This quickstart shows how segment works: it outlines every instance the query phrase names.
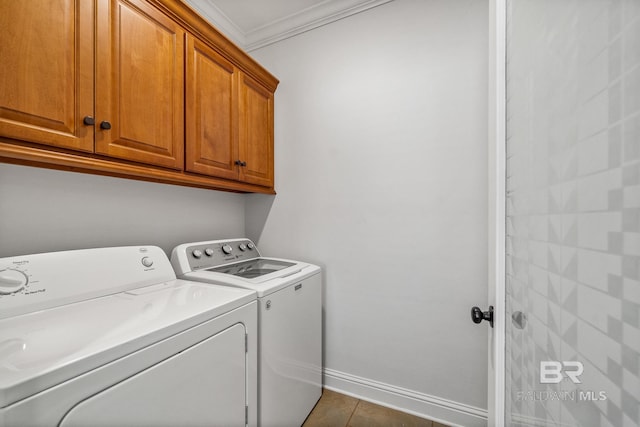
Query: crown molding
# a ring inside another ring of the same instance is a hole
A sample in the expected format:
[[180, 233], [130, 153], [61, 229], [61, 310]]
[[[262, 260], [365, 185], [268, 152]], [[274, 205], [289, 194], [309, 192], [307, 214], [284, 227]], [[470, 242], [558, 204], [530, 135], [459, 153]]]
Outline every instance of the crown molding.
[[260, 27], [245, 32], [240, 28], [214, 4], [214, 0], [184, 0], [191, 7], [227, 36], [240, 47], [249, 52], [322, 26], [381, 5], [394, 0], [327, 0], [308, 8], [268, 23]]
[[185, 3], [233, 41], [233, 42], [244, 50], [246, 46], [246, 36], [244, 32], [211, 1], [207, 0], [184, 0]]
[[308, 8], [296, 13], [266, 24], [245, 34], [246, 41], [245, 50], [251, 51], [277, 42], [348, 17], [389, 2], [394, 0], [329, 0]]

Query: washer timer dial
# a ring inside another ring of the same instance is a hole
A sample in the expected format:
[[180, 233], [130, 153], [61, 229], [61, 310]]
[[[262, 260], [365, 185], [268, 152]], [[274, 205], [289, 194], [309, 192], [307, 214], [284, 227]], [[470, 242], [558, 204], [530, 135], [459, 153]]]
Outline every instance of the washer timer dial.
[[198, 259], [202, 257], [203, 252], [199, 249], [194, 249], [192, 252], [193, 257], [197, 258]]
[[0, 270], [0, 295], [7, 295], [15, 293], [25, 288], [28, 282], [28, 277], [21, 271], [14, 269], [7, 268]]

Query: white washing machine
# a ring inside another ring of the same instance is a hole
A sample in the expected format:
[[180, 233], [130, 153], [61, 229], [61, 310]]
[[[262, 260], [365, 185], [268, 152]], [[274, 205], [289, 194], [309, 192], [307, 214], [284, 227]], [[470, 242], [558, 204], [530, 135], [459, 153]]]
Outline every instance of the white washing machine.
[[167, 256], [159, 247], [146, 246], [94, 249], [0, 258], [0, 427], [29, 426], [129, 426], [257, 426], [257, 311], [256, 292], [177, 280]]
[[253, 290], [258, 293], [258, 322], [259, 328], [258, 423], [263, 427], [292, 427], [301, 425], [321, 396], [322, 390], [322, 320], [321, 267], [298, 261], [262, 257], [253, 242], [247, 239], [233, 239], [181, 244], [172, 251], [171, 260], [178, 278]]

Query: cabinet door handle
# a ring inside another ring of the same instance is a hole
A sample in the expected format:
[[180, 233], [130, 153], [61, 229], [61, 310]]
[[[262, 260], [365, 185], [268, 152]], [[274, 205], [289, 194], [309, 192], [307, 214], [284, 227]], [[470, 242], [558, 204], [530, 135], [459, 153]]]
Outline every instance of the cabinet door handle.
[[95, 123], [95, 121], [94, 117], [90, 116], [85, 116], [83, 119], [83, 124], [86, 125], [94, 125]]
[[107, 130], [111, 129], [111, 123], [108, 121], [102, 121], [100, 124], [100, 128], [104, 130]]
[[246, 162], [242, 161], [241, 160], [240, 166], [245, 167], [247, 165]]
[[240, 160], [236, 160], [234, 163], [235, 165], [242, 166], [246, 166], [246, 162]]

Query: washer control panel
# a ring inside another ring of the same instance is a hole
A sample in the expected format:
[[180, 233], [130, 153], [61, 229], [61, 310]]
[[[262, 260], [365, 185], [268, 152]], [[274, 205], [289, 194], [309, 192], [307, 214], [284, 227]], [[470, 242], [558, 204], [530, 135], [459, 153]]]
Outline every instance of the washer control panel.
[[209, 268], [234, 262], [246, 260], [260, 257], [260, 254], [255, 244], [250, 239], [235, 239], [237, 240], [214, 241], [194, 244], [189, 246], [185, 250], [191, 271], [205, 268]]

